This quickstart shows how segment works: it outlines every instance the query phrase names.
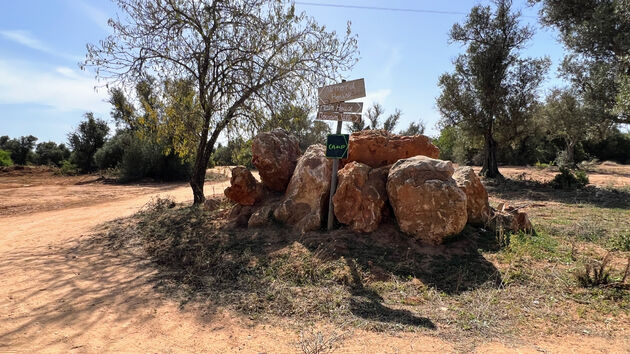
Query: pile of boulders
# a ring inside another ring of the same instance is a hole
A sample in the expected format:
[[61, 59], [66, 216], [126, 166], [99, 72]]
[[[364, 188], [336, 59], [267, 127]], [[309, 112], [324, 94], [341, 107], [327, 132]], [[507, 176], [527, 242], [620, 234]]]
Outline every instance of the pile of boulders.
[[[460, 233], [467, 224], [513, 231], [531, 231], [532, 227], [526, 214], [516, 209], [501, 205], [498, 211], [489, 206], [486, 189], [470, 166], [455, 169], [451, 162], [437, 159], [440, 150], [425, 136], [400, 136], [381, 130], [369, 130], [351, 134], [347, 159], [341, 161], [342, 168], [338, 171], [338, 185], [332, 200], [336, 219], [356, 232], [372, 232], [378, 229], [385, 215], [393, 210], [396, 222], [403, 232], [425, 243], [439, 244], [448, 236]], [[301, 155], [297, 139], [281, 128], [257, 135], [252, 142], [252, 161], [260, 175], [261, 183], [245, 167], [239, 166], [232, 170], [231, 186], [225, 190], [225, 195], [237, 204], [229, 214], [236, 225], [260, 228], [274, 221], [291, 226], [300, 232], [319, 230], [326, 221], [332, 169], [332, 160], [325, 158], [325, 146], [318, 144], [311, 146]]]

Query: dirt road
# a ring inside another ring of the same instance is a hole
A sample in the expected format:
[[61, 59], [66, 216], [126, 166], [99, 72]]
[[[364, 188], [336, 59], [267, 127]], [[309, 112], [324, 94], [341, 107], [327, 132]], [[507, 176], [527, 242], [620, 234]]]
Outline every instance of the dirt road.
[[[139, 191], [130, 186], [128, 198], [123, 187], [112, 200], [52, 210], [34, 212], [19, 216], [0, 216], [0, 352], [214, 352], [299, 352], [299, 331], [287, 327], [256, 324], [221, 309], [183, 306], [163, 297], [153, 289], [151, 279], [154, 273], [146, 260], [125, 250], [104, 248], [88, 237], [101, 223], [134, 213], [153, 197], [169, 195], [178, 201], [190, 200], [192, 196], [187, 185], [169, 185]], [[447, 352], [464, 348], [496, 352], [518, 350], [522, 352], [536, 352], [541, 350], [587, 352], [622, 352], [629, 344], [618, 339], [583, 337], [523, 339], [509, 344], [496, 342], [482, 343], [451, 343], [431, 336], [409, 333], [392, 335], [355, 330], [345, 334], [337, 352]], [[226, 182], [208, 185], [205, 190], [223, 190]], [[333, 329], [323, 326], [324, 335]], [[6, 189], [6, 193], [23, 193]]]

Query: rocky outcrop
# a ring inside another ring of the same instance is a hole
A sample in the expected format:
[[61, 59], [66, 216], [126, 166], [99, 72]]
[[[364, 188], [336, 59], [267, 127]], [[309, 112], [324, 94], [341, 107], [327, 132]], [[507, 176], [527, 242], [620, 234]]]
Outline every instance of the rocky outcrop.
[[387, 184], [388, 196], [398, 223], [401, 230], [406, 233], [425, 243], [434, 244], [440, 244], [447, 236], [460, 233], [467, 223], [466, 194], [457, 185], [452, 177], [454, 170], [451, 162], [434, 159], [423, 156], [417, 156], [400, 160], [393, 165], [389, 172]]
[[257, 135], [252, 142], [252, 162], [259, 172], [262, 183], [273, 191], [284, 192], [290, 180], [301, 152], [299, 148], [298, 139], [294, 136], [281, 129], [276, 129], [270, 132], [265, 132]]
[[310, 146], [304, 154], [299, 159], [280, 206], [274, 210], [274, 217], [280, 221], [293, 226], [301, 232], [319, 229], [324, 218], [324, 213], [327, 206], [327, 198], [330, 191], [330, 181], [332, 170], [332, 161], [325, 157], [325, 146], [319, 144]]
[[353, 231], [360, 232], [371, 232], [377, 229], [381, 221], [383, 212], [387, 199], [387, 195], [386, 184], [389, 166], [373, 169], [369, 166], [365, 164], [356, 162], [351, 162], [338, 172], [338, 186], [333, 199], [334, 213], [339, 222], [350, 226]]
[[534, 228], [527, 214], [517, 208], [512, 207], [502, 203], [495, 209], [491, 209], [491, 215], [489, 224], [491, 229], [496, 232], [517, 232], [522, 231], [528, 233], [534, 233]]
[[409, 136], [402, 136], [390, 133], [384, 130], [365, 130], [351, 134], [349, 143], [348, 158], [341, 162], [345, 163], [354, 161], [366, 164], [374, 168], [393, 164], [400, 159], [408, 158], [419, 155], [426, 156], [433, 158], [438, 158], [439, 154], [439, 150], [436, 146], [432, 144], [429, 138], [423, 135]]
[[468, 223], [478, 225], [484, 225], [488, 222], [490, 215], [490, 208], [488, 198], [488, 193], [478, 177], [471, 167], [461, 167], [456, 169], [453, 175], [453, 179], [456, 181], [457, 185], [467, 196], [467, 207]]
[[224, 193], [227, 198], [241, 205], [246, 205], [251, 206], [262, 199], [264, 192], [263, 185], [257, 181], [250, 171], [245, 166], [238, 166], [232, 169], [231, 186], [225, 189]]
[[270, 205], [262, 206], [253, 212], [249, 219], [247, 224], [248, 228], [255, 228], [259, 227], [268, 226], [272, 221], [272, 217], [275, 206]]
[[282, 199], [282, 195], [276, 194], [268, 193], [263, 201], [257, 205], [250, 218], [247, 224], [248, 228], [258, 228], [272, 225], [274, 220], [273, 215], [274, 210], [278, 207]]
[[244, 227], [248, 226], [248, 222], [255, 208], [254, 206], [243, 205], [239, 204], [235, 204], [229, 211], [226, 227], [231, 229], [235, 228]]

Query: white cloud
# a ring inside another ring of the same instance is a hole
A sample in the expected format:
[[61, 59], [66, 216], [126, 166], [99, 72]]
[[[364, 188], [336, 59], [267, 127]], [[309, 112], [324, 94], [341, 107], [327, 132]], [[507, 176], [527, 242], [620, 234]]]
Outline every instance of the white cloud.
[[0, 36], [17, 43], [30, 48], [36, 50], [52, 55], [72, 60], [80, 60], [80, 57], [74, 56], [59, 52], [51, 48], [44, 43], [39, 40], [31, 35], [30, 32], [21, 30], [0, 30]]
[[74, 79], [79, 79], [80, 77], [75, 71], [70, 68], [66, 67], [59, 67], [55, 69], [56, 72], [66, 77]]
[[78, 0], [74, 3], [86, 14], [86, 16], [102, 29], [106, 32], [110, 32], [111, 28], [108, 25], [109, 16], [106, 12], [86, 2]]
[[382, 79], [390, 80], [392, 77], [392, 72], [395, 67], [399, 64], [402, 58], [400, 52], [400, 50], [396, 47], [390, 48], [390, 54], [381, 72]]
[[384, 104], [388, 96], [390, 96], [392, 91], [391, 89], [380, 89], [380, 90], [369, 92], [367, 92], [366, 97], [356, 101], [364, 102], [364, 107], [363, 112], [365, 113], [368, 108], [374, 103]]
[[91, 76], [82, 73], [78, 73], [68, 67], [60, 67], [55, 69], [47, 70], [40, 68], [36, 68], [34, 64], [27, 66], [20, 62], [0, 60], [0, 103], [5, 104], [35, 104], [47, 106], [59, 111], [70, 111], [75, 110], [92, 111], [105, 115], [109, 110], [109, 105], [106, 101], [107, 93], [105, 89], [93, 90], [96, 82]]

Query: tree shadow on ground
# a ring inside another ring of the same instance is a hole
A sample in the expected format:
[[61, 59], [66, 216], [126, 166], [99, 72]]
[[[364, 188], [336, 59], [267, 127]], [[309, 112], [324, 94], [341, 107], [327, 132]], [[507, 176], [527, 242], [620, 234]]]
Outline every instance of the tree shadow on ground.
[[457, 294], [483, 286], [498, 287], [501, 282], [500, 272], [480, 252], [498, 249], [494, 236], [469, 227], [460, 235], [439, 246], [423, 245], [401, 233], [395, 225], [385, 223], [378, 231], [368, 234], [357, 234], [345, 228], [331, 232], [310, 232], [303, 235], [283, 226], [274, 225], [261, 229], [229, 228], [212, 224], [221, 218], [198, 208], [184, 207], [145, 215], [110, 229], [106, 236], [124, 243], [131, 241], [145, 250], [157, 269], [151, 280], [158, 291], [184, 304], [191, 303], [225, 306], [250, 317], [272, 315], [304, 319], [325, 317], [350, 319], [354, 317], [376, 323], [435, 329], [435, 324], [428, 318], [420, 316], [407, 309], [394, 307], [372, 286], [378, 281], [390, 284], [419, 280], [418, 290], [429, 288], [448, 294]]
[[630, 190], [626, 189], [612, 188], [602, 188], [590, 185], [580, 189], [569, 190], [557, 189], [553, 188], [550, 184], [529, 180], [523, 180], [505, 179], [501, 181], [496, 181], [486, 180], [484, 183], [490, 195], [503, 199], [514, 200], [553, 201], [568, 204], [589, 204], [597, 207], [630, 209]]
[[375, 232], [367, 234], [357, 234], [345, 228], [335, 231], [328, 235], [323, 233], [310, 233], [303, 236], [301, 242], [311, 249], [321, 244], [321, 237], [327, 238], [329, 251], [335, 255], [353, 259], [366, 271], [389, 274], [400, 279], [409, 279], [416, 278], [426, 285], [448, 294], [458, 294], [464, 291], [472, 290], [484, 285], [498, 286], [501, 282], [500, 271], [479, 252], [484, 251], [497, 251], [499, 247], [496, 238], [492, 233], [469, 226], [460, 234], [450, 238], [440, 245], [431, 245], [423, 244], [403, 233], [394, 224], [384, 224]]

